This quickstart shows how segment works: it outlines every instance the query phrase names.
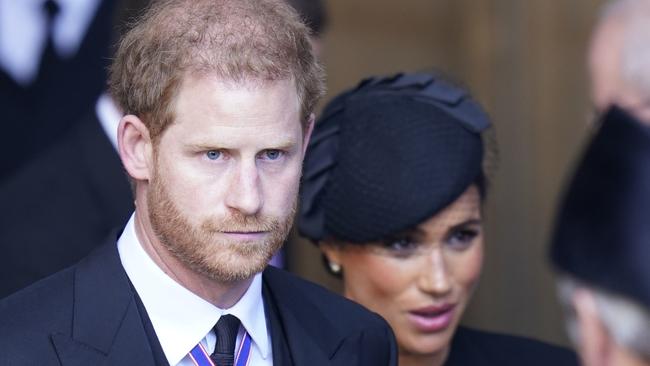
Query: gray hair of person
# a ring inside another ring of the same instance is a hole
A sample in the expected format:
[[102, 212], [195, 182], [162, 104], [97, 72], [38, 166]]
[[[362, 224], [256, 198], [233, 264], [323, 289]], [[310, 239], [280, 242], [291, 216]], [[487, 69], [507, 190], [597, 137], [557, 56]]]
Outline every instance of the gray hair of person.
[[591, 292], [595, 299], [599, 318], [608, 332], [617, 344], [631, 351], [645, 360], [650, 360], [650, 312], [644, 307], [629, 299], [605, 290], [594, 287], [568, 274], [561, 274], [557, 280], [558, 297], [565, 311], [567, 331], [571, 340], [575, 345], [581, 342], [578, 327], [578, 321], [572, 299], [576, 290], [583, 288]]
[[600, 24], [610, 20], [619, 20], [623, 29], [623, 44], [621, 48], [621, 73], [623, 81], [645, 97], [650, 100], [650, 0], [612, 0], [603, 6], [600, 16]]

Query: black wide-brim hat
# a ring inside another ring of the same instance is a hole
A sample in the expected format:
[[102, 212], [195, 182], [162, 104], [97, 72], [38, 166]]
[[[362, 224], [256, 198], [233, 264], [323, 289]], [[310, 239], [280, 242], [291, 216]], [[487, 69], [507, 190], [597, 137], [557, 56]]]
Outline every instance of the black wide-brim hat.
[[325, 109], [322, 118], [317, 121], [306, 154], [301, 192], [301, 205], [298, 217], [298, 227], [301, 234], [315, 241], [330, 238], [357, 243], [372, 242], [413, 227], [430, 217], [457, 199], [482, 173], [483, 147], [481, 132], [489, 126], [488, 118], [477, 103], [461, 89], [427, 74], [400, 74], [392, 77], [367, 79], [354, 89], [335, 98]]
[[591, 285], [628, 297], [650, 308], [650, 127], [643, 125], [621, 109], [614, 107], [606, 113], [601, 126], [590, 143], [579, 164], [560, 207], [551, 248], [552, 261], [557, 268]]

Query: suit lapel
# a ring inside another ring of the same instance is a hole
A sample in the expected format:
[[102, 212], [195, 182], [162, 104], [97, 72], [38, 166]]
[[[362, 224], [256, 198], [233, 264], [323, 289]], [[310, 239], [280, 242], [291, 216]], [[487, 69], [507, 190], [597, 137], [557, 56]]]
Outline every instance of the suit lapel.
[[[274, 364], [283, 365], [328, 365], [345, 338], [330, 321], [324, 317], [317, 307], [301, 294], [304, 290], [296, 287], [292, 281], [287, 281], [286, 274], [282, 275], [281, 270], [269, 267], [264, 273], [264, 299], [268, 304], [267, 308], [272, 312], [271, 319], [276, 318], [276, 322], [271, 321], [271, 333], [273, 345], [274, 359]], [[279, 338], [284, 338], [285, 350], [282, 349], [282, 345], [276, 343]], [[287, 355], [292, 362], [286, 362]], [[278, 360], [278, 356], [283, 357], [283, 360]], [[280, 355], [275, 354], [279, 349]]]
[[72, 337], [61, 334], [53, 334], [51, 338], [63, 366], [116, 364], [123, 365], [154, 365], [152, 353], [127, 277], [121, 265], [115, 242], [114, 236], [107, 243], [77, 265], [74, 278], [74, 307], [72, 327]]
[[263, 283], [262, 291], [262, 295], [264, 299], [264, 303], [267, 322], [271, 336], [271, 340], [273, 363], [275, 365], [292, 366], [294, 365], [286, 338], [286, 333], [279, 315], [279, 311], [274, 301], [268, 300], [272, 298], [270, 292], [266, 283]]

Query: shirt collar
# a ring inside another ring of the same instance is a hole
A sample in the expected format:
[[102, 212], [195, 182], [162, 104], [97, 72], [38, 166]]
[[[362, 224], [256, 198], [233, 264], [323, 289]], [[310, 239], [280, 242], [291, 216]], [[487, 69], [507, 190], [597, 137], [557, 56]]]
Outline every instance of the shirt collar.
[[220, 309], [182, 286], [162, 271], [143, 249], [135, 234], [134, 215], [132, 215], [117, 243], [121, 261], [126, 272], [144, 305], [167, 360], [172, 366], [177, 364], [210, 332], [222, 314], [231, 314], [237, 316], [250, 335], [254, 346], [258, 349], [263, 358], [267, 358], [270, 351], [269, 338], [262, 296], [262, 285], [261, 274], [257, 274], [241, 299], [230, 309]]
[[108, 93], [104, 92], [100, 96], [97, 101], [95, 108], [96, 115], [106, 135], [113, 146], [117, 150], [118, 147], [117, 134], [119, 123], [122, 117], [122, 113], [118, 108], [113, 99]]
[[94, 16], [97, 12], [101, 1], [97, 0], [90, 1], [86, 0], [57, 0], [61, 10], [60, 15], [55, 23], [54, 40], [56, 44], [57, 51], [64, 57], [70, 57], [76, 54], [93, 20]]
[[223, 311], [223, 314], [232, 314], [238, 318], [250, 336], [254, 344], [258, 349], [264, 359], [268, 358], [270, 350], [269, 338], [264, 307], [262, 296], [262, 276], [259, 272], [254, 278], [248, 289], [239, 301], [232, 307]]

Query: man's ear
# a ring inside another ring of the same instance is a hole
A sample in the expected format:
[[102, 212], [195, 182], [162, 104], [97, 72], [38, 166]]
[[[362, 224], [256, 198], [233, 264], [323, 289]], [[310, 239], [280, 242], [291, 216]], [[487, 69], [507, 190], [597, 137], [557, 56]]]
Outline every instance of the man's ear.
[[605, 366], [610, 365], [613, 347], [613, 341], [608, 333], [599, 317], [596, 300], [593, 294], [587, 289], [583, 288], [578, 288], [573, 295], [573, 304], [576, 311], [580, 344], [577, 346], [584, 365], [597, 366]]
[[305, 131], [303, 139], [303, 158], [306, 153], [306, 152], [314, 126], [315, 122], [315, 116], [312, 112], [308, 118], [307, 124], [305, 127]]
[[150, 178], [153, 166], [153, 148], [148, 129], [138, 117], [133, 115], [126, 115], [121, 119], [118, 129], [118, 148], [120, 157], [125, 168], [129, 175], [135, 180], [149, 180]]

